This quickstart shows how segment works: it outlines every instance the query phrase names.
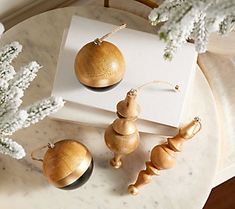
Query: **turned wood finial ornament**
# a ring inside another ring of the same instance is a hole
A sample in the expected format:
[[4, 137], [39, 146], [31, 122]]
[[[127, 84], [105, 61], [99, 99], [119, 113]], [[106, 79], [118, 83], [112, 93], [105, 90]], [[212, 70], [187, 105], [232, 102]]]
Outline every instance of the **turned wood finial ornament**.
[[140, 172], [135, 183], [130, 185], [129, 184], [128, 191], [129, 193], [134, 195], [138, 194], [139, 190], [140, 187], [146, 184], [150, 183], [153, 175], [160, 175], [160, 170], [172, 168], [175, 165], [176, 161], [176, 153], [182, 151], [182, 147], [183, 143], [189, 139], [190, 139], [195, 135], [201, 130], [201, 124], [200, 119], [197, 117], [188, 124], [180, 129], [178, 133], [175, 137], [169, 138], [168, 137], [167, 142], [156, 146], [152, 149], [150, 157], [150, 161], [146, 162], [146, 169], [141, 171]]
[[[49, 183], [50, 183], [56, 187], [61, 189], [70, 190], [75, 189], [83, 185], [88, 180], [91, 175], [93, 168], [93, 160], [91, 155], [88, 149], [84, 145], [77, 141], [68, 139], [69, 140], [65, 140], [59, 141], [54, 144], [49, 143], [48, 145], [39, 148], [33, 151], [31, 154], [32, 159], [43, 162], [43, 172], [47, 179]], [[45, 154], [43, 159], [39, 159], [33, 156], [36, 154], [34, 153], [44, 148], [49, 148]]]
[[134, 151], [138, 147], [139, 143], [139, 133], [136, 126], [136, 121], [138, 116], [140, 112], [140, 108], [136, 101], [137, 94], [136, 90], [130, 90], [127, 94], [125, 99], [121, 101], [117, 104], [117, 114], [119, 118], [117, 119], [106, 129], [104, 138], [107, 146], [114, 154], [114, 158], [109, 163], [115, 168], [119, 168], [122, 164], [121, 157]]
[[[130, 90], [127, 94], [124, 100], [120, 101], [117, 105], [117, 114], [118, 118], [110, 125], [108, 127], [105, 131], [104, 138], [107, 146], [114, 154], [113, 160], [112, 158], [110, 164], [115, 168], [120, 168], [122, 164], [122, 160], [121, 160], [123, 156], [131, 153], [136, 150], [139, 144], [140, 140], [139, 133], [136, 125], [136, 121], [139, 115], [140, 111], [140, 107], [137, 102], [136, 99], [138, 92], [143, 88], [151, 84], [155, 83], [159, 84], [164, 83], [169, 85], [169, 82], [157, 81], [152, 81], [141, 86], [135, 89]], [[179, 90], [179, 85], [173, 87], [174, 90]], [[172, 89], [172, 85], [170, 84], [170, 85]]]
[[107, 34], [100, 38], [98, 38], [91, 42], [84, 45], [76, 55], [75, 63], [74, 68], [75, 66], [75, 73], [79, 81], [85, 86], [97, 91], [101, 90], [105, 90], [113, 87], [121, 81], [124, 75], [125, 69], [125, 63], [124, 58], [121, 52], [118, 47], [113, 44], [104, 40], [109, 37], [121, 29], [125, 28], [127, 24], [123, 24], [117, 28], [113, 31]]

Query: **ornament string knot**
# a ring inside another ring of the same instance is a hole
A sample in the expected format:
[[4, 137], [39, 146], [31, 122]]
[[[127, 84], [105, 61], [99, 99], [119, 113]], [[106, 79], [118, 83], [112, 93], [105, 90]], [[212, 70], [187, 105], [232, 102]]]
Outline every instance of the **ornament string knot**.
[[48, 144], [40, 147], [36, 149], [31, 152], [31, 156], [32, 160], [34, 160], [38, 161], [43, 162], [43, 159], [35, 157], [36, 153], [42, 150], [43, 149], [47, 148], [52, 149], [55, 147], [54, 143], [49, 142]]
[[55, 145], [52, 143], [48, 143], [48, 148], [52, 149], [52, 147], [53, 149]]

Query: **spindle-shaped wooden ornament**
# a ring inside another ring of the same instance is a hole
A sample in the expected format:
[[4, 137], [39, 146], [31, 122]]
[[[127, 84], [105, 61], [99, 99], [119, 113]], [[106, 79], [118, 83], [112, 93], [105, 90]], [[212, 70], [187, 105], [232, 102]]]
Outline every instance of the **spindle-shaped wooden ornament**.
[[93, 41], [88, 43], [82, 47], [79, 51], [76, 56], [75, 63], [74, 68], [75, 66], [75, 73], [79, 81], [85, 86], [97, 91], [102, 90], [106, 90], [113, 87], [121, 81], [124, 75], [125, 69], [125, 61], [123, 56], [121, 52], [117, 46], [104, 40], [119, 30], [125, 28], [127, 24], [123, 24], [117, 28], [113, 31], [100, 38], [98, 38]]
[[[50, 183], [56, 187], [61, 189], [70, 190], [75, 189], [83, 185], [88, 180], [91, 175], [93, 168], [93, 160], [91, 155], [88, 149], [84, 145], [79, 142], [75, 140], [70, 140], [68, 139], [66, 140], [59, 141], [54, 144], [49, 144], [33, 151], [31, 154], [32, 159], [43, 162], [43, 172], [47, 179], [49, 183]], [[45, 154], [43, 159], [39, 159], [34, 156], [36, 152], [44, 148], [49, 148]]]
[[201, 130], [201, 124], [200, 120], [197, 116], [194, 120], [185, 126], [181, 128], [176, 136], [172, 138], [168, 138], [166, 143], [161, 144], [156, 146], [152, 149], [150, 157], [150, 161], [146, 162], [146, 169], [141, 171], [140, 172], [135, 183], [130, 185], [129, 184], [128, 191], [129, 193], [134, 195], [138, 194], [139, 190], [140, 187], [146, 184], [150, 183], [153, 175], [160, 175], [160, 170], [172, 168], [175, 165], [176, 161], [176, 153], [182, 151], [182, 146], [185, 141], [192, 138], [194, 136]]
[[136, 121], [139, 115], [140, 111], [140, 107], [136, 101], [137, 93], [143, 88], [153, 83], [158, 84], [162, 84], [162, 83], [170, 85], [171, 89], [173, 87], [174, 90], [179, 90], [179, 85], [173, 86], [169, 82], [159, 81], [152, 81], [129, 91], [126, 96], [124, 100], [120, 101], [117, 105], [117, 114], [118, 118], [110, 125], [106, 128], [104, 136], [105, 142], [107, 146], [114, 154], [113, 160], [111, 158], [110, 164], [115, 168], [120, 168], [122, 164], [122, 160], [121, 160], [123, 156], [131, 153], [136, 150], [139, 144], [140, 140], [139, 133], [136, 125]]
[[136, 101], [137, 94], [136, 90], [130, 90], [127, 94], [125, 99], [121, 101], [117, 105], [117, 114], [119, 118], [114, 121], [106, 130], [104, 136], [106, 144], [110, 150], [114, 153], [114, 158], [110, 161], [111, 165], [115, 168], [119, 168], [122, 164], [121, 157], [134, 151], [138, 147], [139, 143], [139, 133], [136, 126], [136, 121], [140, 111], [140, 108]]

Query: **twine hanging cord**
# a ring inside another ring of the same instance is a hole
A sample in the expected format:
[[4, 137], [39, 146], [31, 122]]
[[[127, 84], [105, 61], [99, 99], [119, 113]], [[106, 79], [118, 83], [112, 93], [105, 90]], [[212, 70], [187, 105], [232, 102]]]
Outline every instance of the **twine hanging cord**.
[[195, 136], [202, 128], [201, 119], [199, 117], [195, 117], [194, 120], [194, 121], [198, 123], [199, 126], [197, 126], [199, 127], [195, 126], [193, 132], [193, 136]]
[[111, 36], [120, 30], [126, 28], [127, 24], [123, 24], [119, 26], [112, 31], [108, 33], [100, 38], [95, 39], [94, 42], [95, 44], [100, 45], [103, 41]]
[[43, 149], [48, 148], [52, 149], [52, 147], [53, 149], [55, 145], [52, 143], [48, 143], [48, 144], [43, 146], [36, 149], [31, 152], [31, 156], [32, 160], [34, 160], [38, 161], [43, 162], [43, 159], [35, 157], [35, 154]]
[[175, 92], [179, 92], [180, 90], [180, 86], [178, 85], [174, 85], [171, 83], [166, 81], [155, 80], [148, 82], [141, 85], [134, 89], [131, 90], [134, 91], [138, 92], [144, 88], [150, 85], [155, 84], [165, 84], [171, 87], [171, 89], [175, 91]]

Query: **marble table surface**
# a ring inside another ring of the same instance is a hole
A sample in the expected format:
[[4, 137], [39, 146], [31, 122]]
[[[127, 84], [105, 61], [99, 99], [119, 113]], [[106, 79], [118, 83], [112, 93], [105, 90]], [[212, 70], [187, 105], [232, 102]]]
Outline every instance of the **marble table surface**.
[[[35, 209], [39, 208], [62, 209], [88, 208], [92, 209], [99, 208], [119, 209], [123, 207], [133, 208], [192, 209], [202, 209], [211, 189], [216, 170], [219, 154], [219, 132], [216, 109], [212, 93], [206, 80], [198, 67], [190, 88], [183, 116], [183, 122], [187, 122], [195, 116], [200, 116], [203, 124], [203, 129], [194, 139], [185, 143], [183, 152], [178, 155], [178, 162], [176, 167], [170, 170], [162, 172], [161, 176], [154, 178], [153, 182], [142, 189], [139, 195], [133, 196], [127, 194], [127, 186], [135, 180], [138, 171], [144, 167], [144, 162], [148, 159], [151, 148], [165, 139], [156, 135], [141, 134], [141, 144], [136, 152], [126, 157], [123, 169], [115, 170], [110, 167], [108, 161], [112, 155], [105, 146], [103, 138], [104, 129], [80, 126], [74, 124], [47, 119], [29, 128], [17, 132], [13, 137], [24, 146], [28, 155], [23, 160], [17, 161], [5, 156], [0, 156], [0, 196], [1, 208]], [[55, 10], [33, 17], [15, 26], [5, 33], [0, 41], [1, 45], [17, 40], [24, 46], [24, 50], [15, 62], [16, 68], [32, 60], [36, 60], [44, 67], [30, 87], [25, 93], [23, 106], [49, 95], [52, 87], [60, 45], [64, 29], [69, 26], [72, 14], [79, 15], [115, 24], [126, 22], [130, 28], [154, 33], [154, 29], [143, 18], [118, 10], [92, 6], [90, 7], [73, 7]], [[78, 139], [87, 145], [94, 157], [95, 167], [90, 180], [82, 188], [72, 191], [65, 191], [57, 189], [49, 185], [42, 173], [42, 165], [30, 159], [30, 152], [34, 149], [46, 144], [50, 141], [56, 141], [68, 138]]]

